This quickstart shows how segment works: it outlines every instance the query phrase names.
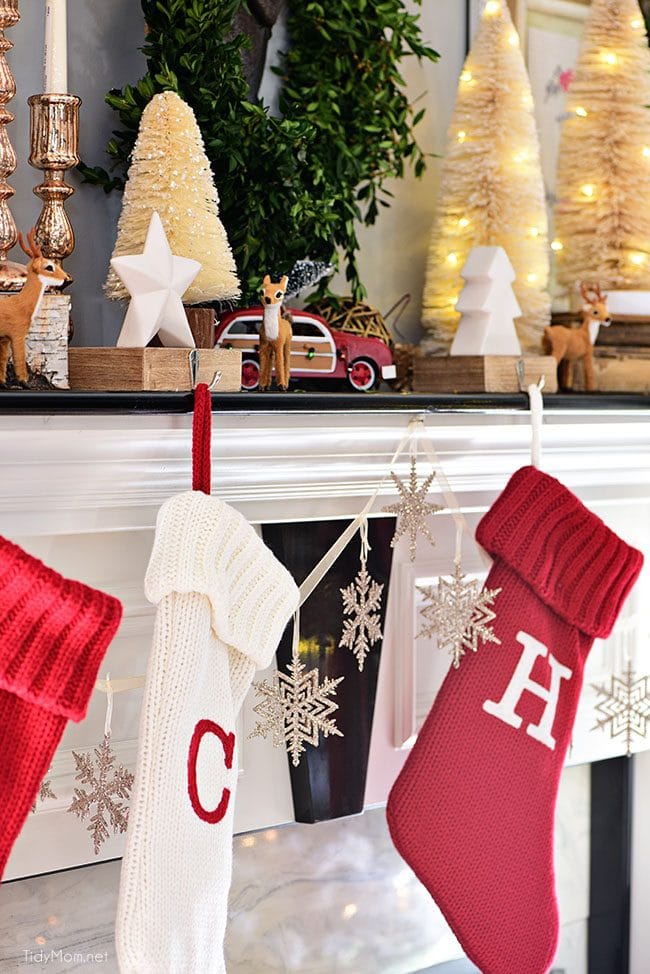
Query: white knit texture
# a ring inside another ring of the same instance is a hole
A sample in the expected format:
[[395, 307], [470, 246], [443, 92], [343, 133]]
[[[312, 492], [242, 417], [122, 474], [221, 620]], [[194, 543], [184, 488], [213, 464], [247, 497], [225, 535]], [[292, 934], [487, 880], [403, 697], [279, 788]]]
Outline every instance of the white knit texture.
[[216, 809], [225, 788], [231, 791], [225, 816], [216, 825], [204, 821], [193, 809], [188, 790], [188, 759], [191, 739], [198, 721], [209, 720], [220, 726], [226, 734], [234, 733], [236, 718], [256, 668], [268, 667], [287, 621], [298, 605], [299, 593], [292, 578], [239, 513], [215, 498], [190, 491], [167, 500], [159, 513], [154, 546], [145, 582], [146, 597], [158, 605], [152, 650], [148, 666], [141, 718], [137, 767], [120, 886], [116, 931], [118, 961], [122, 974], [220, 974], [224, 971], [223, 946], [232, 863], [232, 832], [237, 773], [237, 744], [231, 769], [225, 767], [223, 746], [214, 734], [204, 736], [196, 760], [198, 796], [204, 809]]

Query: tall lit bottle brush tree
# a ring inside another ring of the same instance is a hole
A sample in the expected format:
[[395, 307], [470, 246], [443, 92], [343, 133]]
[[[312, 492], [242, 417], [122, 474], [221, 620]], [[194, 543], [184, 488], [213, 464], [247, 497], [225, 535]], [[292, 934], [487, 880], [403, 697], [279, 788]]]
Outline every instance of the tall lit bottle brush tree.
[[650, 56], [645, 25], [637, 0], [593, 0], [586, 25], [577, 69], [570, 88], [560, 145], [556, 215], [556, 238], [552, 245], [557, 257], [557, 281], [572, 293], [578, 281], [593, 281], [610, 290], [650, 290], [650, 90]]
[[516, 328], [523, 349], [539, 353], [542, 331], [550, 321], [548, 226], [545, 195], [531, 89], [519, 42], [505, 0], [486, 0], [475, 40], [460, 77], [458, 94], [448, 134], [448, 146], [442, 169], [438, 208], [431, 239], [423, 299], [423, 324], [432, 336], [427, 343], [433, 352], [447, 350], [460, 317], [455, 308], [463, 283], [460, 273], [471, 249], [476, 246], [503, 246], [517, 275], [513, 288], [522, 313]]
[[[234, 258], [219, 213], [219, 199], [199, 128], [193, 110], [172, 90], [154, 96], [143, 111], [126, 182], [113, 257], [142, 253], [152, 213], [158, 211], [174, 255], [198, 260], [203, 267], [184, 295], [185, 304], [232, 300], [239, 296], [240, 290]], [[106, 285], [106, 293], [111, 299], [128, 298], [128, 292], [115, 273], [110, 270]]]

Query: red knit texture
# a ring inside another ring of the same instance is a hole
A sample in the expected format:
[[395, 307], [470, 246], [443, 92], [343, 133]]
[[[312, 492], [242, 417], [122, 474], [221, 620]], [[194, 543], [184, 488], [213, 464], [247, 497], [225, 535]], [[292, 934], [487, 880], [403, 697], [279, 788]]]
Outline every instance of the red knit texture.
[[100, 664], [121, 620], [122, 608], [119, 600], [78, 582], [66, 579], [11, 542], [0, 537], [0, 878], [12, 846], [37, 795], [40, 784], [47, 771], [68, 719], [80, 721], [85, 715]]
[[[553, 861], [553, 824], [559, 780], [575, 717], [585, 664], [594, 636], [607, 636], [643, 564], [642, 554], [625, 543], [556, 480], [529, 466], [517, 472], [477, 529], [477, 538], [495, 559], [485, 587], [503, 589], [493, 602], [497, 617], [492, 626], [502, 645], [479, 645], [478, 653], [463, 658], [459, 670], [450, 670], [390, 796], [386, 813], [393, 841], [442, 910], [469, 958], [486, 974], [547, 974], [556, 951], [559, 927]], [[557, 667], [567, 668], [559, 682], [556, 707], [534, 690], [550, 692]], [[548, 715], [552, 747], [534, 736]], [[486, 711], [487, 707], [502, 705], [502, 717]], [[502, 698], [514, 686], [510, 710]]]
[[193, 420], [192, 461], [192, 489], [209, 495], [211, 491], [211, 415], [212, 405], [210, 392], [207, 384], [201, 383], [195, 388]]

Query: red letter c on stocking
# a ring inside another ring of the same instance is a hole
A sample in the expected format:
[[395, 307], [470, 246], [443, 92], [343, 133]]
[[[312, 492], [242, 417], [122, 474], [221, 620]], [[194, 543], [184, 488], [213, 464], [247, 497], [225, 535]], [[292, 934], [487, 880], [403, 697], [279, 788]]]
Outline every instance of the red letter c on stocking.
[[209, 824], [216, 824], [224, 818], [227, 810], [231, 794], [230, 789], [224, 788], [221, 799], [217, 807], [212, 811], [208, 811], [202, 806], [198, 794], [196, 768], [199, 748], [203, 737], [207, 734], [213, 734], [218, 737], [221, 742], [224, 753], [224, 763], [227, 770], [232, 768], [235, 739], [234, 733], [227, 733], [216, 723], [207, 719], [202, 719], [196, 724], [190, 744], [188, 758], [188, 791], [192, 807], [198, 817]]

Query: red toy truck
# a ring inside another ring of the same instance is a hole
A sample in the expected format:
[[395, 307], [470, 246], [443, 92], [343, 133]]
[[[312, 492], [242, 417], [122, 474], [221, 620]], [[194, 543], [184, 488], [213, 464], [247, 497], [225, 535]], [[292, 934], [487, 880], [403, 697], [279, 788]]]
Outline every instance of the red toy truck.
[[[291, 357], [291, 377], [295, 379], [306, 378], [345, 379], [355, 391], [366, 392], [375, 388], [381, 380], [395, 378], [396, 373], [391, 350], [384, 341], [374, 337], [364, 337], [333, 329], [321, 317], [305, 311], [292, 310], [293, 334]], [[233, 311], [223, 315], [216, 329], [216, 347], [240, 349], [243, 355], [242, 368], [242, 388], [253, 391], [259, 384], [259, 335], [263, 314], [261, 306]]]

